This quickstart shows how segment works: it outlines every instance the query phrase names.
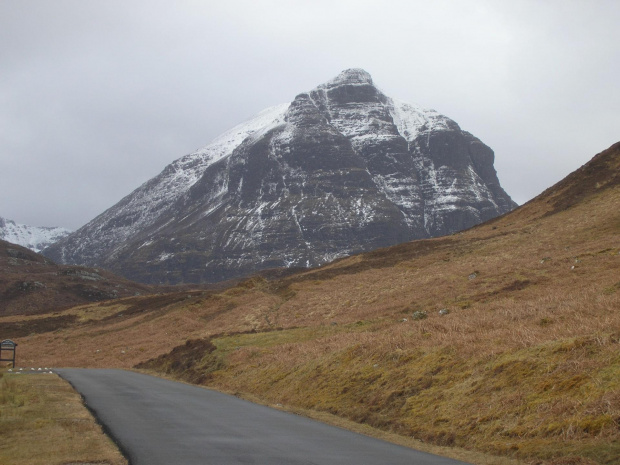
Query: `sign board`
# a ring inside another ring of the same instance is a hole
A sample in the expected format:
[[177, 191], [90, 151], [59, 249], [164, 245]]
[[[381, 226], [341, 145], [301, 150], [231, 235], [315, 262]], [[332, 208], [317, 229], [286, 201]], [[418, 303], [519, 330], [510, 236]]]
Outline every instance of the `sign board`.
[[5, 361], [13, 362], [12, 363], [15, 369], [15, 358], [16, 348], [18, 344], [11, 340], [7, 339], [0, 342], [0, 362]]

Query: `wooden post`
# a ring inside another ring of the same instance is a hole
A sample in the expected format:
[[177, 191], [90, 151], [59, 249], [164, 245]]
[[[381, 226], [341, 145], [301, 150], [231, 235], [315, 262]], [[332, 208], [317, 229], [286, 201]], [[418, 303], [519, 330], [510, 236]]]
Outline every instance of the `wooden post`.
[[[0, 342], [0, 362], [4, 361], [8, 361], [12, 362], [12, 368], [15, 368], [16, 348], [18, 344], [11, 340], [7, 339]], [[11, 358], [6, 358], [6, 355], [3, 355], [3, 351], [8, 352], [12, 352]]]

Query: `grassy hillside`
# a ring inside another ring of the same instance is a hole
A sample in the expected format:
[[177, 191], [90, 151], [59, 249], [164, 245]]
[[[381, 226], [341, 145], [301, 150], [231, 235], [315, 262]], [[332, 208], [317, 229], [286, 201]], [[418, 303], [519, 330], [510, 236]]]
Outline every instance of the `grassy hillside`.
[[0, 332], [7, 337], [16, 332], [21, 363], [52, 366], [141, 367], [228, 391], [252, 395], [266, 402], [328, 413], [435, 444], [467, 448], [522, 459], [532, 463], [567, 464], [620, 463], [620, 181], [620, 144], [615, 145], [537, 198], [506, 216], [449, 237], [413, 242], [337, 261], [325, 267], [271, 281], [257, 277], [221, 291], [196, 291], [122, 299], [80, 306], [55, 315], [0, 318]]
[[154, 292], [152, 287], [132, 282], [100, 269], [58, 265], [41, 255], [21, 246], [0, 240], [0, 316], [13, 315], [27, 315], [49, 313], [83, 303], [100, 301]]

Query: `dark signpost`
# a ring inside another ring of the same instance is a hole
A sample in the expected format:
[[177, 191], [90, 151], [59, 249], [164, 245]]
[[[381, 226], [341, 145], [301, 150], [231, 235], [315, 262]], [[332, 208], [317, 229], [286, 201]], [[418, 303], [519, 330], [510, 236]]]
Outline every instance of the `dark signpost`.
[[18, 344], [11, 340], [7, 339], [0, 342], [0, 362], [7, 361], [12, 362], [13, 365], [12, 368], [15, 368], [15, 360], [16, 348]]

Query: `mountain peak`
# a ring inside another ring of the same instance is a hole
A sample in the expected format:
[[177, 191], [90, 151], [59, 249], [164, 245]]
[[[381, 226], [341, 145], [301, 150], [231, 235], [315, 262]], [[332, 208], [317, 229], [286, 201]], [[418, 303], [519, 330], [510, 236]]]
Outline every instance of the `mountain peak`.
[[318, 266], [339, 257], [415, 239], [447, 234], [466, 228], [511, 210], [515, 205], [500, 186], [493, 164], [493, 151], [446, 116], [392, 100], [376, 88], [369, 73], [361, 69], [346, 69], [333, 79], [309, 91], [299, 94], [292, 103], [250, 119], [202, 150], [172, 163], [159, 175], [75, 233], [44, 251], [55, 260], [107, 267], [133, 279], [154, 283], [215, 282], [247, 275], [268, 268]]
[[325, 87], [334, 87], [344, 85], [373, 85], [373, 81], [371, 75], [366, 71], [360, 68], [351, 68], [343, 71], [337, 76], [333, 79], [329, 81], [324, 84]]

